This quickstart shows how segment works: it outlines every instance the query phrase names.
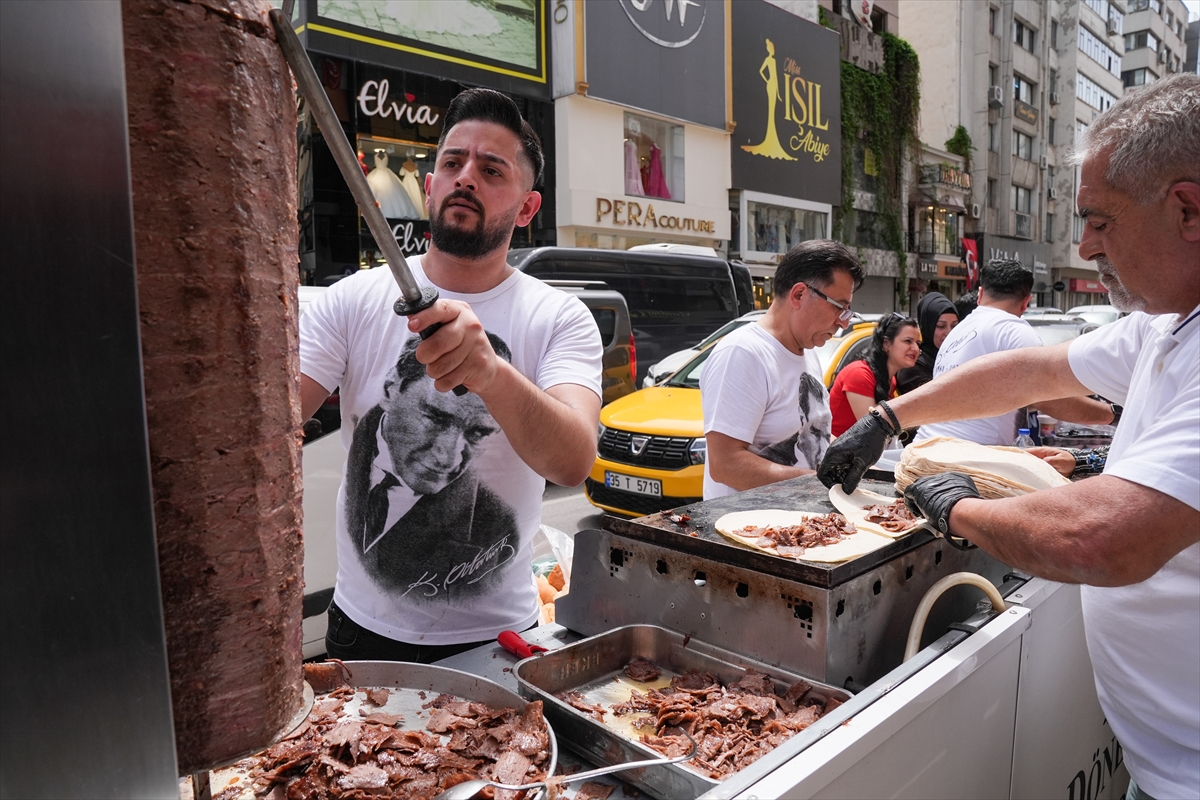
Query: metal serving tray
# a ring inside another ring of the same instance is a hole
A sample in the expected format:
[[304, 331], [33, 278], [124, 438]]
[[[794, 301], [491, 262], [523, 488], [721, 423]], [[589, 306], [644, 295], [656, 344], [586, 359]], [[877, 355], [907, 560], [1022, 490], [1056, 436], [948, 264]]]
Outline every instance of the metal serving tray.
[[[803, 679], [813, 686], [812, 697], [825, 700], [831, 697], [846, 701], [850, 693], [658, 626], [630, 624], [519, 662], [514, 671], [522, 697], [543, 700], [545, 715], [563, 744], [587, 759], [604, 766], [662, 756], [658, 752], [637, 741], [631, 729], [622, 730], [589, 716], [554, 696], [569, 690], [579, 691], [591, 702], [599, 702], [606, 706], [629, 699], [631, 688], [665, 685], [671, 676], [696, 668], [713, 674], [724, 685], [738, 681], [748, 668], [772, 676], [780, 696], [794, 683]], [[658, 798], [696, 798], [720, 784], [718, 780], [701, 774], [684, 763], [643, 768], [622, 774], [621, 778]], [[649, 659], [663, 671], [663, 677], [651, 684], [632, 682], [623, 673], [623, 667], [636, 657]]]

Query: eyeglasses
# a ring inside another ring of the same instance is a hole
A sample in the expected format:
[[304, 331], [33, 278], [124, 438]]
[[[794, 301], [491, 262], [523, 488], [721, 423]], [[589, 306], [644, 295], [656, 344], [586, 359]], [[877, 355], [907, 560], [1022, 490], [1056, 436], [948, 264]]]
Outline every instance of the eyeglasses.
[[821, 291], [810, 284], [804, 282], [804, 285], [819, 297], [832, 305], [839, 310], [838, 321], [844, 323], [849, 321], [854, 313], [848, 304], [844, 304], [829, 297]]

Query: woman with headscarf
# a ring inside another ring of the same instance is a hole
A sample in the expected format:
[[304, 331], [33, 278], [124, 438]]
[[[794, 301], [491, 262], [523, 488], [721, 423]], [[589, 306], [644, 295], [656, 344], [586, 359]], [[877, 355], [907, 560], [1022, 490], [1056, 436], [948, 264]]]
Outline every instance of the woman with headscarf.
[[895, 379], [898, 372], [913, 365], [917, 360], [919, 351], [917, 322], [899, 313], [892, 313], [879, 321], [864, 356], [844, 367], [838, 374], [829, 393], [830, 408], [832, 413], [831, 435], [838, 437], [869, 411], [870, 407], [895, 396]]
[[905, 394], [931, 381], [936, 357], [942, 343], [951, 330], [958, 324], [959, 318], [955, 305], [941, 293], [931, 292], [921, 299], [917, 308], [917, 318], [921, 334], [920, 354], [914, 367], [900, 370], [896, 378], [896, 387], [899, 394]]

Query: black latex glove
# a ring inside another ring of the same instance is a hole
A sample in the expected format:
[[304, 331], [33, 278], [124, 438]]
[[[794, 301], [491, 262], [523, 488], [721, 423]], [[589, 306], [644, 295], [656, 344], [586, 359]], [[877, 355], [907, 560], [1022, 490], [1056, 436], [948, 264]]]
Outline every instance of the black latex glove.
[[949, 517], [954, 504], [963, 499], [981, 497], [974, 482], [969, 476], [960, 473], [949, 472], [920, 478], [907, 487], [904, 492], [905, 504], [915, 515], [926, 518], [933, 526], [945, 536], [949, 536]]
[[878, 461], [892, 432], [875, 414], [867, 414], [831, 443], [817, 471], [818, 479], [829, 489], [840, 482], [847, 495], [855, 490], [867, 469]]

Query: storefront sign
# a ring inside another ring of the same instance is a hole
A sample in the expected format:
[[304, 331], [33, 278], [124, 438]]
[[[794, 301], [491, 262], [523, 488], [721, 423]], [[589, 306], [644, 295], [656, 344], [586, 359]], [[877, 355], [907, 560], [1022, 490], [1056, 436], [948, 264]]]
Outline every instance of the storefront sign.
[[317, 0], [300, 4], [301, 42], [311, 51], [431, 75], [540, 99], [550, 99], [546, 43], [546, 2], [531, 2], [524, 8], [472, 2], [380, 2], [376, 0]]
[[434, 126], [440, 118], [440, 114], [428, 105], [413, 105], [417, 98], [412, 94], [405, 94], [403, 104], [389, 98], [389, 81], [384, 79], [379, 81], [371, 80], [364, 82], [356, 98], [362, 113], [368, 116], [378, 116], [384, 119], [393, 118], [398, 122], [405, 122], [409, 125], [421, 125]]
[[585, 75], [576, 78], [586, 82], [588, 96], [715, 128], [726, 129], [725, 54], [725, 4], [720, 0], [605, 0], [584, 3]]
[[1039, 112], [1037, 108], [1020, 100], [1016, 100], [1014, 104], [1014, 115], [1020, 119], [1031, 124], [1036, 124]]
[[1090, 280], [1072, 278], [1070, 281], [1070, 292], [1093, 293], [1107, 293], [1108, 291], [1101, 282]]
[[602, 198], [596, 198], [596, 220], [598, 224], [675, 230], [684, 233], [715, 235], [715, 220], [705, 220], [679, 216], [662, 212], [656, 211], [652, 203], [647, 203], [644, 208], [640, 202]]
[[841, 202], [840, 64], [837, 33], [762, 2], [739, 2], [732, 5], [733, 47], [733, 111], [737, 126], [733, 135], [732, 166], [734, 187], [835, 205]]
[[988, 235], [984, 251], [987, 255], [987, 259], [1015, 259], [1033, 271], [1035, 275], [1045, 276], [1049, 275], [1050, 248], [1048, 244]]

